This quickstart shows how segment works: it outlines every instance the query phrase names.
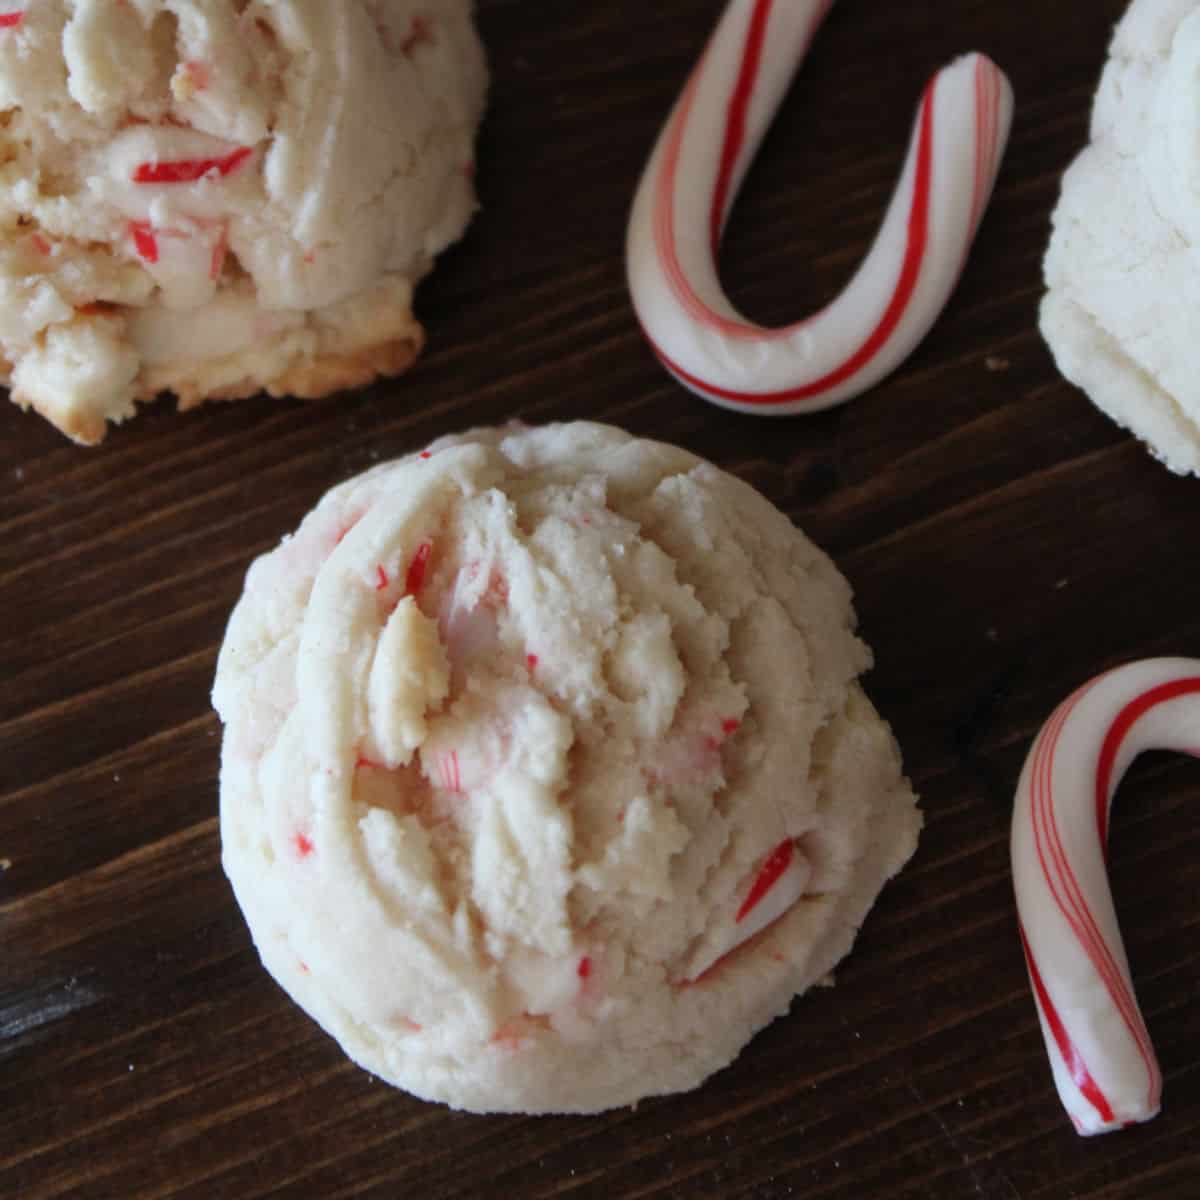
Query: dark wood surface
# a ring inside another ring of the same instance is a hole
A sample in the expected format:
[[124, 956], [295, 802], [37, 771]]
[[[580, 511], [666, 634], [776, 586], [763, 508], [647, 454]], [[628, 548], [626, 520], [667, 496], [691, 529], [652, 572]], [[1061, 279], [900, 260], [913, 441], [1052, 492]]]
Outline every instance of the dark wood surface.
[[[0, 1081], [0, 1195], [11, 1197], [693, 1197], [979, 1197], [996, 1200], [1197, 1196], [1200, 1128], [1200, 767], [1181, 757], [1149, 756], [1135, 766], [1115, 806], [1112, 873], [1135, 975], [1165, 1072], [1164, 1113], [1148, 1126], [1088, 1142], [1075, 1136], [1054, 1095], [1017, 942], [1007, 857], [1012, 787], [1033, 733], [1060, 697], [1104, 666], [1154, 653], [1200, 653], [1199, 480], [1174, 478], [1059, 378], [1035, 328], [1041, 257], [1060, 174], [1084, 139], [1091, 96], [1120, 2], [895, 4], [845, 0], [835, 9], [748, 182], [727, 239], [723, 274], [736, 301], [762, 321], [793, 319], [834, 295], [863, 253], [888, 197], [921, 83], [941, 62], [970, 47], [987, 51], [1011, 73], [1018, 99], [1013, 141], [984, 230], [949, 310], [908, 365], [864, 398], [822, 416], [767, 422], [721, 412], [685, 394], [660, 371], [641, 341], [623, 285], [623, 228], [633, 188], [655, 133], [721, 7], [717, 0], [584, 4], [483, 0], [479, 17], [495, 78], [478, 164], [483, 212], [417, 296], [431, 346], [409, 377], [330, 404], [256, 401], [179, 416], [160, 403], [97, 450], [77, 449], [36, 418], [0, 409]], [[594, 416], [682, 444], [754, 482], [832, 554], [854, 584], [863, 630], [878, 656], [867, 687], [896, 730], [928, 820], [918, 856], [881, 898], [835, 988], [808, 995], [699, 1091], [592, 1118], [474, 1118], [411, 1099], [354, 1068], [261, 970], [219, 864], [216, 803], [219, 727], [208, 701], [217, 648], [248, 563], [294, 525], [330, 484], [447, 431], [517, 415], [530, 420]]]

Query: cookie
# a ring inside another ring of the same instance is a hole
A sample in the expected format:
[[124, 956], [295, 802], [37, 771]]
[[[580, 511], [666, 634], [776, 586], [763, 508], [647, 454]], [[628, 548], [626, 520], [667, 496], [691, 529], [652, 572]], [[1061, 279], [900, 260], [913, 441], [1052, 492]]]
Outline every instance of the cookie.
[[473, 141], [484, 103], [486, 68], [467, 0], [343, 0], [337, 4], [219, 0], [46, 0], [13, 14], [0, 32], [0, 377], [19, 406], [35, 409], [75, 441], [91, 444], [161, 391], [175, 392], [181, 408], [263, 392], [314, 398], [405, 370], [420, 352], [425, 336], [412, 311], [413, 290], [441, 250], [460, 236], [474, 212]]
[[1116, 30], [1094, 103], [1089, 144], [1065, 173], [1044, 266], [1047, 291], [1040, 309], [1040, 328], [1063, 375], [1085, 391], [1098, 408], [1137, 436], [1172, 472], [1200, 473], [1200, 403], [1195, 386], [1200, 357], [1194, 314], [1200, 301], [1200, 208], [1196, 203], [1200, 172], [1200, 4], [1197, 0], [1134, 0]]
[[284, 543], [252, 564], [220, 654], [213, 699], [225, 725], [221, 777], [222, 859], [266, 968], [365, 1069], [419, 1096], [473, 1111], [588, 1112], [697, 1086], [845, 955], [881, 887], [913, 853], [921, 820], [893, 738], [857, 683], [871, 655], [855, 634], [850, 588], [828, 558], [752, 487], [685, 451], [593, 423], [477, 430], [376, 468], [332, 490]]

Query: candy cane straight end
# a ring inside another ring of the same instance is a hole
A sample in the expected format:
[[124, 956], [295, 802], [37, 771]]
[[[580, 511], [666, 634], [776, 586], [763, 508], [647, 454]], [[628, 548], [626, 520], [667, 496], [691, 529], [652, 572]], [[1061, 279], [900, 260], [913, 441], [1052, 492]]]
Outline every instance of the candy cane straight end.
[[1139, 752], [1152, 748], [1195, 754], [1200, 740], [1200, 659], [1161, 658], [1132, 663], [1095, 678], [1061, 704], [1039, 732], [1024, 766], [1015, 797], [1012, 831], [1012, 871], [1023, 949], [1058, 1095], [1080, 1134], [1087, 1136], [1150, 1120], [1160, 1111], [1161, 1072], [1135, 997], [1106, 874], [1105, 858], [1110, 804], [1122, 775]]
[[665, 367], [685, 386], [713, 403], [742, 412], [781, 415], [818, 410], [849, 400], [895, 370], [921, 341], [948, 301], [987, 206], [1005, 149], [1012, 116], [1012, 89], [1002, 72], [985, 55], [969, 54], [937, 72], [921, 99], [903, 171], [881, 227], [864, 262], [842, 293], [812, 318], [771, 330], [745, 320], [725, 296], [717, 276], [716, 254], [723, 227], [748, 167], [829, 4], [826, 0], [731, 0], [660, 136], [635, 196], [627, 237], [627, 273], [632, 300], [645, 335]]

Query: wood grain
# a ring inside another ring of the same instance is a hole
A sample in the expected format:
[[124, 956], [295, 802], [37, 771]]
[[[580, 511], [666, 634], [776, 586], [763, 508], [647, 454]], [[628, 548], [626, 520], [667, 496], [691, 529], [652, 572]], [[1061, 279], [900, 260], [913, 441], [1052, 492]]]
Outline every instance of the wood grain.
[[[1141, 999], [1165, 1069], [1164, 1114], [1145, 1127], [1090, 1142], [1076, 1138], [1053, 1093], [1016, 937], [1006, 849], [1012, 788], [1030, 738], [1056, 701], [1101, 667], [1150, 653], [1200, 653], [1200, 574], [1194, 560], [1200, 482], [1172, 477], [1058, 377], [1035, 328], [1042, 252], [1061, 173], [1085, 137], [1090, 97], [1121, 2], [838, 4], [746, 185], [725, 243], [724, 274], [735, 300], [762, 321], [791, 319], [833, 296], [862, 256], [888, 197], [921, 83], [941, 62], [970, 47], [986, 50], [1011, 72], [1019, 102], [1012, 147], [980, 239], [950, 309], [904, 370], [852, 405], [808, 419], [762, 422], [714, 410], [674, 387], [644, 349], [625, 294], [621, 253], [631, 192], [657, 128], [721, 8], [717, 0], [582, 5], [480, 0], [495, 81], [478, 164], [483, 211], [418, 295], [431, 347], [408, 378], [328, 405], [261, 400], [178, 416], [160, 403], [95, 451], [76, 449], [35, 418], [0, 409], [0, 679], [0, 899], [0, 1196], [50, 1198], [501, 1197], [755, 1198], [976, 1197], [997, 1200], [1193, 1198], [1200, 1159], [1199, 767], [1180, 758], [1149, 756], [1134, 768], [1114, 812], [1112, 875]], [[863, 631], [877, 652], [868, 690], [895, 727], [928, 819], [918, 856], [880, 900], [834, 987], [807, 996], [701, 1090], [592, 1118], [474, 1118], [416, 1101], [355, 1069], [262, 972], [221, 871], [215, 815], [219, 728], [207, 698], [222, 629], [251, 558], [276, 542], [332, 483], [449, 430], [518, 415], [529, 420], [591, 416], [685, 445], [755, 483], [833, 554], [854, 583]]]

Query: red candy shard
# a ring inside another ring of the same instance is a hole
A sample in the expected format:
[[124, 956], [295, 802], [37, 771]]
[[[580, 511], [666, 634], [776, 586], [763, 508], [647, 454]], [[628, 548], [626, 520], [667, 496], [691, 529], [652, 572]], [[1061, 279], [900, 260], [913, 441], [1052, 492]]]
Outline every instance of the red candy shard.
[[377, 567], [377, 577], [378, 581], [376, 587], [376, 591], [384, 590], [389, 584], [389, 578], [383, 566], [381, 565]]
[[721, 729], [724, 734], [729, 735], [737, 731], [741, 723], [739, 719], [735, 718], [727, 718], [721, 721]]
[[423, 586], [427, 567], [432, 551], [432, 542], [426, 541], [419, 546], [407, 570], [405, 581], [405, 595], [417, 595]]
[[214, 172], [221, 177], [229, 175], [245, 162], [253, 152], [250, 147], [242, 147], [223, 157], [203, 159], [192, 159], [142, 163], [137, 166], [132, 176], [133, 182], [141, 184], [171, 184], [195, 182]]
[[537, 655], [531, 653], [526, 655], [526, 665], [530, 671], [534, 670], [538, 665], [539, 659]]
[[149, 222], [143, 221], [135, 221], [129, 223], [129, 231], [138, 254], [145, 262], [153, 264], [159, 262], [159, 249], [157, 239]]
[[590, 958], [586, 955], [580, 958], [577, 969], [578, 977], [583, 980], [588, 979], [591, 973], [592, 965]]
[[424, 460], [429, 460], [432, 456], [432, 452], [425, 450], [419, 453], [419, 457]]
[[736, 916], [735, 923], [739, 923], [759, 904], [790, 865], [795, 852], [795, 846], [792, 839], [787, 839], [778, 846], [766, 858]]
[[52, 250], [52, 245], [45, 237], [40, 234], [36, 233], [32, 235], [32, 243], [39, 253], [46, 255], [50, 254]]
[[307, 835], [302, 832], [297, 832], [294, 838], [294, 844], [298, 853], [301, 858], [305, 858], [309, 856], [313, 853], [315, 848], [314, 844]]
[[359, 753], [355, 763], [355, 769], [386, 769], [385, 764], [372, 760]]
[[13, 28], [21, 24], [25, 15], [24, 11], [17, 11], [3, 14], [0, 14], [0, 28]]

